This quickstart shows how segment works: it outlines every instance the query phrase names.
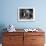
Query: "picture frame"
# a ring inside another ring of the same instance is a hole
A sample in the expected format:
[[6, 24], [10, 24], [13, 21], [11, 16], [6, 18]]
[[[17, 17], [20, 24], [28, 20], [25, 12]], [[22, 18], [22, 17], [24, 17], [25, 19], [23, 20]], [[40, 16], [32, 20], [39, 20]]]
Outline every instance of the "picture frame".
[[35, 8], [27, 7], [19, 7], [18, 10], [18, 21], [35, 21]]

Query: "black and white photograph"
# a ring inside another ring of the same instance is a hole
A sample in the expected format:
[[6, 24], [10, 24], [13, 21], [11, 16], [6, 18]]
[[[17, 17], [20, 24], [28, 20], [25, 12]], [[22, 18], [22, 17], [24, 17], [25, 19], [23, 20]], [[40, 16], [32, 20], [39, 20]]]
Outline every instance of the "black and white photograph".
[[35, 9], [33, 8], [19, 8], [18, 11], [18, 21], [34, 21], [35, 19]]

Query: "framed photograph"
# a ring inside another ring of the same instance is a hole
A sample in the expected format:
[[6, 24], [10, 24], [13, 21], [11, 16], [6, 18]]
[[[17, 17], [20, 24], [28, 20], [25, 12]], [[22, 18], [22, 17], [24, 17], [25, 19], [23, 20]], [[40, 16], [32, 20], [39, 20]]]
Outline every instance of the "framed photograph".
[[35, 21], [35, 8], [27, 7], [19, 7], [18, 10], [18, 21]]

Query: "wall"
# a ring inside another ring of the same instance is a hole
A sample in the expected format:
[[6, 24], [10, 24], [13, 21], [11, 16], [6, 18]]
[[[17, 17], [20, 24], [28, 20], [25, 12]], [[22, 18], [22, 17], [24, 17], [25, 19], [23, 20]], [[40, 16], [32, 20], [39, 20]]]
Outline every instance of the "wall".
[[[0, 0], [0, 31], [2, 31], [2, 29], [6, 27], [10, 24], [12, 24], [17, 28], [23, 29], [24, 28], [30, 28], [28, 27], [32, 28], [36, 28], [39, 27], [43, 29], [44, 29], [45, 33], [46, 31], [46, 0]], [[34, 7], [35, 9], [36, 20], [33, 22], [18, 22], [17, 19], [17, 8], [19, 7]]]
[[[0, 8], [1, 8], [0, 11], [1, 9], [0, 20], [0, 25], [3, 25], [3, 27], [9, 25], [9, 24], [13, 24], [16, 28], [23, 28], [21, 29], [26, 28], [30, 28], [28, 27], [32, 28], [30, 27], [34, 28], [39, 27], [39, 26], [43, 28], [46, 28], [46, 7], [45, 3], [46, 5], [46, 0], [0, 0], [0, 5], [1, 3]], [[31, 7], [35, 8], [35, 12], [36, 20], [33, 22], [29, 21], [31, 22], [18, 22], [17, 19], [17, 8], [19, 8], [20, 7]]]

